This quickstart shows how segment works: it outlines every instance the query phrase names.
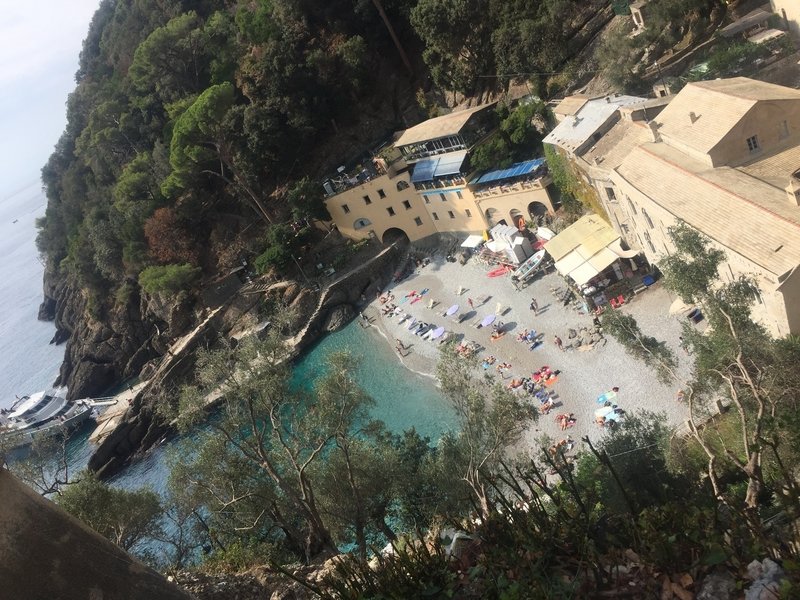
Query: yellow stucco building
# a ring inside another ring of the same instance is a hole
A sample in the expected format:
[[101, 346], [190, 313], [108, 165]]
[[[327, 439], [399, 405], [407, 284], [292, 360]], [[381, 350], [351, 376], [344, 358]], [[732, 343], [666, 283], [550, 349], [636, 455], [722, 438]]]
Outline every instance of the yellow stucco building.
[[796, 0], [770, 0], [771, 7], [774, 12], [783, 18], [791, 33], [796, 39], [800, 39], [800, 1]]
[[360, 166], [356, 175], [352, 177], [343, 172], [339, 177], [325, 182], [326, 195], [325, 204], [340, 233], [357, 240], [373, 236], [386, 243], [405, 236], [412, 242], [440, 233], [477, 233], [499, 223], [520, 226], [535, 216], [555, 212], [548, 188], [552, 182], [543, 159], [530, 160], [488, 173], [473, 173], [469, 163], [469, 150], [492, 134], [487, 113], [495, 104], [487, 104], [428, 120], [399, 134], [394, 142], [380, 151], [377, 157]]
[[775, 335], [800, 333], [800, 124], [800, 91], [744, 78], [689, 83], [661, 112], [636, 120], [637, 107], [629, 107], [628, 119], [622, 113], [614, 125], [577, 154], [563, 148], [597, 189], [612, 224], [631, 247], [639, 248], [653, 265], [673, 250], [667, 228], [682, 221], [707, 236], [727, 257], [718, 274], [724, 280], [732, 280], [743, 274], [754, 278], [760, 289], [754, 298], [753, 316]]

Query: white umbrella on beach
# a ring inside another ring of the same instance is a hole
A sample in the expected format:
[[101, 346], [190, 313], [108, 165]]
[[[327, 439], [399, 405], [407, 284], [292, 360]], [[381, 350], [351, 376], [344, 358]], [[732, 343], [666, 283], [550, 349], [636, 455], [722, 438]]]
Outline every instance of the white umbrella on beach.
[[443, 335], [445, 331], [445, 328], [440, 326], [435, 330], [431, 336], [431, 339], [436, 339]]
[[455, 304], [448, 308], [449, 309], [445, 312], [446, 316], [450, 316], [454, 314], [459, 310], [459, 304]]
[[485, 327], [492, 324], [495, 320], [496, 316], [493, 312], [492, 314], [488, 314], [481, 322], [481, 326]]

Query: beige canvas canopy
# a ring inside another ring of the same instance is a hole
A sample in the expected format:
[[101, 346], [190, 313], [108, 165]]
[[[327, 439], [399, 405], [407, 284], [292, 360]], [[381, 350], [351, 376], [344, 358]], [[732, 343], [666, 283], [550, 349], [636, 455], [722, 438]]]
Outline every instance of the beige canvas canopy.
[[637, 255], [636, 251], [626, 251], [622, 249], [620, 236], [597, 215], [586, 215], [551, 239], [543, 248], [554, 259], [556, 268], [562, 275], [571, 277], [579, 286], [586, 283], [620, 258], [631, 258]]

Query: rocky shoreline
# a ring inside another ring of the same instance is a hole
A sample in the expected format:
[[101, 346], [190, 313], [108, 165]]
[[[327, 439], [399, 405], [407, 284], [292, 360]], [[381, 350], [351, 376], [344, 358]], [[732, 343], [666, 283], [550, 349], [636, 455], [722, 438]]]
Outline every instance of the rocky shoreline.
[[268, 286], [254, 282], [246, 285], [231, 275], [218, 281], [214, 287], [205, 289], [199, 302], [193, 306], [186, 301], [143, 297], [131, 298], [122, 313], [106, 315], [102, 321], [90, 316], [84, 293], [48, 270], [45, 274], [44, 296], [39, 315], [42, 320], [54, 320], [57, 330], [52, 343], [66, 342], [65, 357], [57, 383], [68, 386], [70, 399], [100, 395], [121, 381], [135, 377], [147, 383], [138, 389], [123, 414], [117, 416], [115, 426], [105, 436], [89, 460], [89, 468], [103, 478], [117, 473], [136, 453], [145, 451], [169, 433], [170, 427], [157, 414], [155, 408], [160, 399], [188, 378], [194, 367], [195, 351], [199, 345], [213, 344], [220, 339], [234, 339], [256, 329], [259, 323], [258, 309], [262, 295], [271, 293], [296, 313], [297, 333], [287, 341], [295, 358], [324, 334], [341, 328], [357, 314], [359, 305], [388, 283], [396, 267], [405, 256], [405, 248], [391, 246], [324, 286], [304, 285], [294, 281]]

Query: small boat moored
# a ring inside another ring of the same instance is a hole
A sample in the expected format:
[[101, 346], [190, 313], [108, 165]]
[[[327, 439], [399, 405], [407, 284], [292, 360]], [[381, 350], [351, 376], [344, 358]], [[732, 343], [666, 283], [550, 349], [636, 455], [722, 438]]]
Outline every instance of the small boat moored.
[[55, 388], [19, 398], [10, 408], [0, 410], [0, 439], [6, 447], [15, 448], [30, 445], [36, 438], [54, 435], [59, 432], [74, 428], [92, 417], [93, 407], [91, 401], [83, 400], [72, 402], [66, 400], [66, 388]]

